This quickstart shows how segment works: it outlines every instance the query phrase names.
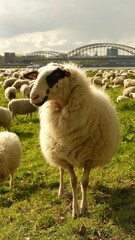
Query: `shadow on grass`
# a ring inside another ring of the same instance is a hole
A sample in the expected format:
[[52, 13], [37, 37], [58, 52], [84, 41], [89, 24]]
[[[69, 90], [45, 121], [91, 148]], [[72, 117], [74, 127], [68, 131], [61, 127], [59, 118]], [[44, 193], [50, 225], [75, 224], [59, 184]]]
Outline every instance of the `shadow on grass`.
[[3, 186], [0, 190], [0, 207], [10, 207], [16, 202], [22, 201], [27, 199], [28, 200], [30, 199], [32, 195], [37, 194], [42, 191], [45, 190], [49, 190], [51, 191], [56, 188], [57, 190], [59, 186], [59, 182], [58, 181], [48, 182], [50, 183], [45, 183], [42, 179], [38, 180], [36, 179], [35, 181], [31, 182], [30, 183], [26, 182], [20, 184], [16, 184], [16, 186], [12, 189], [8, 188], [10, 187]]
[[122, 227], [124, 231], [131, 235], [135, 236], [135, 187], [134, 185], [129, 187], [117, 188], [116, 189], [108, 188], [102, 185], [96, 185], [94, 188], [94, 197], [96, 201], [96, 204], [106, 204], [107, 208], [102, 213], [100, 217], [105, 222], [112, 218], [115, 225], [116, 224], [120, 227]]
[[32, 118], [30, 116], [26, 116], [26, 114], [24, 115], [16, 115], [18, 116], [14, 118], [14, 121], [17, 121], [14, 123], [19, 124], [23, 124], [28, 123], [26, 124], [31, 123], [39, 123], [39, 118], [35, 118], [33, 115]]
[[31, 138], [33, 137], [33, 133], [31, 132], [18, 131], [20, 132], [16, 131], [13, 131], [17, 134], [19, 135], [17, 136], [21, 136], [22, 139]]
[[[39, 191], [41, 191], [41, 189], [45, 189], [46, 188], [45, 183], [41, 183], [35, 182], [36, 183], [28, 184], [21, 184], [10, 190], [11, 189], [5, 188], [3, 187], [0, 192], [1, 195], [0, 200], [0, 207], [8, 207], [12, 206], [13, 203], [17, 201], [17, 202], [20, 201], [27, 199], [28, 199], [34, 194]], [[9, 196], [11, 197], [8, 197]]]

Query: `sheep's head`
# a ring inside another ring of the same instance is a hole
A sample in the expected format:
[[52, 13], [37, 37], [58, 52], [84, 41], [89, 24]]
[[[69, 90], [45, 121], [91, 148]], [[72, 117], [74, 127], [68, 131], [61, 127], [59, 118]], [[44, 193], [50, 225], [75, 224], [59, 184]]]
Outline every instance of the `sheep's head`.
[[69, 89], [69, 79], [71, 75], [71, 74], [68, 69], [64, 68], [64, 66], [56, 63], [57, 64], [53, 64], [51, 63], [46, 66], [41, 68], [36, 72], [36, 71], [29, 73], [24, 76], [27, 78], [32, 79], [36, 78], [35, 82], [32, 88], [30, 95], [30, 102], [36, 106], [40, 106], [46, 102], [48, 100], [55, 100], [59, 102], [64, 101], [62, 102], [66, 101]]

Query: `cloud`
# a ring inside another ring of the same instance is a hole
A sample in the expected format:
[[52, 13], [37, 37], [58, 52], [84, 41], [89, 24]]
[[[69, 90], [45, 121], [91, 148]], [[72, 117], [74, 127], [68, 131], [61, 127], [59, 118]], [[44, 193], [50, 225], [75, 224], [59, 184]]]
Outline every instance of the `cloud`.
[[0, 0], [0, 17], [1, 21], [0, 36], [0, 53], [7, 51], [12, 51], [17, 53], [26, 52], [30, 52], [52, 48], [57, 51], [68, 51], [81, 46], [96, 42], [100, 42], [104, 41], [124, 44], [131, 43], [135, 48], [135, 41], [134, 43], [135, 35], [134, 28], [135, 16], [134, 12], [135, 6], [135, 0], [126, 0], [101, 0], [103, 1], [95, 0], [67, 0], [69, 1], [61, 0], [51, 0], [47, 1], [41, 0], [28, 0], [30, 1], [22, 0], [16, 0], [12, 1], [6, 0]]

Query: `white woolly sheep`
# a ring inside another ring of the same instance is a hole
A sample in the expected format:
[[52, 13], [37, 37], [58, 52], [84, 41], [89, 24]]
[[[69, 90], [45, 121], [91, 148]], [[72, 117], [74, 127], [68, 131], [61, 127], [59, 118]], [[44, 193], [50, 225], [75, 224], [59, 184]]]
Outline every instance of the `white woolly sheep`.
[[30, 90], [30, 92], [35, 82], [35, 80], [32, 80], [29, 85]]
[[11, 77], [5, 80], [4, 81], [2, 85], [2, 88], [5, 89], [8, 87], [12, 86], [17, 79], [18, 78]]
[[[108, 96], [101, 90], [92, 84], [89, 86], [87, 78], [85, 74], [82, 70], [71, 64], [65, 64], [61, 65], [52, 63], [47, 65], [36, 73], [37, 78], [30, 94], [31, 103], [38, 107], [41, 106], [40, 111], [40, 144], [43, 155], [50, 164], [60, 167], [60, 180], [59, 195], [61, 195], [63, 191], [63, 168], [67, 169], [70, 175], [71, 184], [73, 197], [72, 212], [73, 217], [85, 214], [87, 207], [87, 189], [90, 170], [93, 168], [104, 165], [110, 161], [116, 152], [119, 144], [119, 123], [116, 112]], [[77, 179], [74, 168], [83, 168], [84, 170], [81, 182], [82, 197], [81, 206], [81, 211], [80, 211], [77, 198]], [[27, 77], [31, 78], [30, 72]]]
[[129, 94], [133, 92], [135, 92], [135, 87], [127, 87], [129, 88], [125, 88], [123, 91], [123, 96], [128, 96], [129, 98]]
[[1, 107], [0, 108], [0, 126], [4, 127], [4, 129], [10, 131], [10, 127], [12, 123], [12, 117], [11, 112], [7, 109], [9, 108]]
[[35, 107], [35, 106], [31, 104], [29, 99], [12, 99], [8, 104], [8, 108], [11, 112], [12, 114], [12, 118], [13, 120], [15, 116], [17, 120], [17, 115], [16, 117], [17, 113], [19, 115], [23, 115], [27, 114], [27, 117], [29, 113], [30, 114], [30, 118], [32, 118], [32, 113], [36, 111], [37, 111], [37, 107]]
[[20, 90], [21, 86], [24, 84], [30, 85], [29, 84], [29, 80], [23, 79], [25, 80], [21, 79], [20, 79], [16, 80], [16, 81], [12, 86], [19, 90]]
[[30, 97], [30, 93], [31, 89], [30, 88], [27, 84], [23, 84], [20, 89], [20, 93], [21, 92], [23, 97], [25, 97], [29, 98]]
[[16, 97], [16, 88], [11, 86], [12, 87], [7, 87], [5, 90], [5, 98], [9, 100], [17, 98]]
[[112, 82], [114, 85], [119, 85], [123, 86], [124, 84], [124, 78], [120, 76], [119, 77], [115, 77]]
[[121, 95], [119, 96], [118, 96], [116, 101], [118, 102], [116, 103], [124, 101], [129, 101], [130, 100], [129, 97]]
[[13, 180], [14, 174], [16, 170], [20, 165], [22, 156], [22, 147], [19, 138], [15, 133], [9, 132], [0, 132], [0, 182], [1, 182], [5, 181], [10, 175], [10, 187], [14, 186], [13, 185]]
[[129, 94], [129, 98], [130, 97], [133, 99], [135, 99], [135, 92], [133, 92]]
[[134, 80], [132, 79], [125, 79], [124, 82], [124, 88], [127, 88], [133, 86], [135, 87], [135, 78]]
[[93, 78], [92, 83], [99, 86], [103, 86], [103, 84], [100, 77], [97, 76]]

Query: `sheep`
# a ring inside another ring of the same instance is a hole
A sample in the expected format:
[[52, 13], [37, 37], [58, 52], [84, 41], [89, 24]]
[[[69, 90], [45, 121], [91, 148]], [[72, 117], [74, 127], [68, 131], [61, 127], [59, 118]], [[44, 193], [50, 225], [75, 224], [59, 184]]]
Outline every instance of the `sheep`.
[[135, 87], [132, 86], [132, 87], [125, 88], [123, 91], [123, 96], [127, 96], [128, 97], [130, 93], [135, 92]]
[[135, 99], [135, 92], [133, 92], [129, 94], [129, 98], [130, 97], [133, 99]]
[[22, 148], [21, 143], [19, 138], [16, 133], [10, 132], [6, 132], [0, 132], [0, 182], [1, 182], [5, 181], [10, 175], [10, 187], [14, 186], [13, 185], [14, 179], [14, 174], [16, 170], [20, 165], [22, 156]]
[[9, 108], [1, 107], [0, 108], [0, 126], [4, 127], [4, 129], [10, 131], [10, 129], [12, 122], [12, 117], [11, 112], [7, 109]]
[[103, 86], [103, 84], [101, 80], [101, 78], [96, 76], [97, 77], [94, 77], [92, 81], [93, 83], [94, 84], [99, 86]]
[[13, 100], [9, 101], [8, 106], [9, 112], [10, 110], [12, 114], [12, 118], [13, 120], [15, 116], [17, 120], [17, 116], [16, 116], [17, 114], [22, 115], [28, 114], [27, 115], [27, 117], [29, 113], [30, 114], [30, 118], [32, 118], [32, 113], [36, 111], [37, 111], [37, 107], [36, 107], [31, 104], [29, 99], [11, 99]]
[[24, 80], [20, 79], [16, 80], [16, 81], [12, 86], [19, 90], [20, 90], [21, 86], [24, 84], [30, 85], [29, 84], [29, 80], [25, 79]]
[[[102, 166], [110, 161], [116, 152], [119, 145], [120, 134], [118, 117], [114, 107], [110, 100], [109, 96], [105, 92], [89, 82], [83, 70], [72, 64], [56, 64], [51, 63], [35, 73], [36, 80], [30, 94], [30, 99], [31, 103], [40, 108], [39, 112], [40, 124], [40, 145], [42, 153], [48, 163], [60, 168], [60, 178], [59, 195], [63, 194], [63, 179], [64, 169], [68, 170], [70, 177], [73, 198], [72, 207], [72, 214], [73, 218], [80, 215], [84, 215], [87, 211], [87, 190], [89, 174], [91, 169], [100, 166]], [[81, 208], [79, 208], [77, 197], [77, 179], [74, 168], [84, 168], [81, 184], [82, 197]], [[32, 79], [34, 73], [28, 73], [26, 77]]]
[[5, 90], [5, 98], [9, 100], [16, 98], [16, 88], [11, 86], [12, 87], [7, 87]]
[[123, 86], [124, 84], [124, 78], [121, 76], [117, 77], [115, 77], [112, 82], [114, 85], [119, 85]]
[[18, 78], [11, 77], [5, 80], [4, 81], [2, 85], [2, 88], [5, 89], [8, 87], [12, 86], [15, 82], [17, 79]]
[[121, 95], [119, 96], [118, 96], [116, 101], [118, 102], [116, 103], [124, 101], [129, 101], [130, 100], [129, 97]]
[[21, 92], [23, 97], [25, 97], [29, 98], [30, 97], [30, 93], [31, 89], [30, 88], [27, 84], [23, 84], [20, 89], [20, 93]]
[[135, 78], [134, 80], [132, 79], [125, 79], [124, 82], [124, 88], [127, 88], [133, 86], [135, 87]]

